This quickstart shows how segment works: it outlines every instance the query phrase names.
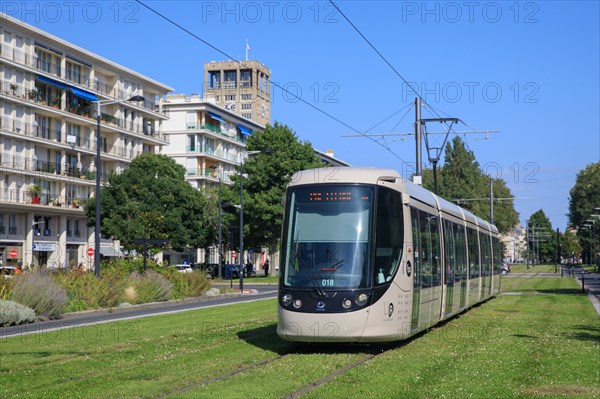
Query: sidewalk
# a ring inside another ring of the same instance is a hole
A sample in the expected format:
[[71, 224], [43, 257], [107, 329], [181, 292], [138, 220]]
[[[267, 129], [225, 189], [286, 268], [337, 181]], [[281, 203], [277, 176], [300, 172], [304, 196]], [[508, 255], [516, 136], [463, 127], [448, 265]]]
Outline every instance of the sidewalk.
[[588, 295], [599, 316], [600, 316], [600, 273], [593, 273], [587, 272], [579, 266], [574, 266], [572, 270], [576, 279], [583, 289]]

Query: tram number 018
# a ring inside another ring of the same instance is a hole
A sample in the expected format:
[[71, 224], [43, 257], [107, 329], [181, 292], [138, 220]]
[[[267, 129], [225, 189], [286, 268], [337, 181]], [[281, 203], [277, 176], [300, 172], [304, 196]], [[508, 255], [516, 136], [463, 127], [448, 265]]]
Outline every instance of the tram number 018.
[[322, 279], [322, 286], [325, 287], [333, 287], [334, 285], [334, 279]]

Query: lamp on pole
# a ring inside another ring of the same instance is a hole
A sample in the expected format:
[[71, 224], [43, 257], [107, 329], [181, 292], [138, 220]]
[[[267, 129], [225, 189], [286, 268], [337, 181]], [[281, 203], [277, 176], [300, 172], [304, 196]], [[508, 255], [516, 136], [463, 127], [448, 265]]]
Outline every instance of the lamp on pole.
[[244, 256], [243, 233], [243, 163], [244, 159], [243, 156], [247, 154], [247, 156], [260, 153], [262, 151], [244, 151], [240, 153], [240, 175], [239, 173], [240, 180], [240, 221], [240, 245], [239, 254], [241, 262], [240, 265], [241, 270], [239, 274], [240, 276], [240, 293], [243, 293], [243, 278], [245, 266], [244, 261]]
[[[95, 206], [95, 233], [94, 237], [95, 241], [94, 252], [94, 271], [96, 277], [100, 277], [100, 232], [101, 228], [100, 217], [100, 201], [101, 179], [101, 137], [100, 133], [101, 119], [101, 106], [117, 103], [123, 103], [123, 101], [117, 100], [96, 100], [97, 108], [97, 118], [96, 141], [96, 155], [95, 162], [96, 166], [95, 197], [96, 201]], [[144, 96], [136, 95], [125, 101], [134, 102], [145, 101]]]

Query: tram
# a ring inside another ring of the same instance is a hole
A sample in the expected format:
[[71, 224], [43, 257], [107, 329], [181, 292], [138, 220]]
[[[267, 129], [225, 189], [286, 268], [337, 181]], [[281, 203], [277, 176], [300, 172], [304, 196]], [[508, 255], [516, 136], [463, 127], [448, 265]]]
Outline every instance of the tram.
[[284, 340], [294, 342], [379, 342], [403, 340], [496, 295], [500, 287], [501, 252], [497, 227], [421, 187], [403, 179], [398, 172], [388, 169], [345, 167], [302, 170], [293, 176], [286, 192], [281, 255], [279, 270], [278, 321], [277, 333]]

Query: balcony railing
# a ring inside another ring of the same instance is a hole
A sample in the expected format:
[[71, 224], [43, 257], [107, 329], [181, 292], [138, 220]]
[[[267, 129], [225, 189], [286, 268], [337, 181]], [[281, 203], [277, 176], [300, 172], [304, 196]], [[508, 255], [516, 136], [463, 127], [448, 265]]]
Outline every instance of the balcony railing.
[[186, 125], [187, 130], [207, 130], [212, 133], [225, 137], [231, 140], [234, 140], [241, 143], [245, 143], [246, 141], [244, 137], [237, 134], [237, 132], [234, 134], [233, 132], [227, 131], [217, 126], [209, 124], [203, 124], [192, 122], [188, 122]]
[[187, 176], [196, 176], [215, 179], [219, 179], [220, 178], [222, 182], [227, 184], [231, 182], [230, 175], [225, 173], [216, 173], [210, 169], [204, 168], [206, 169], [200, 168], [191, 168], [187, 170]]
[[44, 193], [40, 194], [37, 198], [32, 198], [26, 190], [2, 189], [0, 192], [0, 202], [18, 204], [31, 204], [45, 206], [52, 206], [66, 208], [83, 209], [82, 204], [87, 198], [82, 197], [64, 196], [56, 195], [58, 194]]
[[238, 156], [236, 154], [232, 154], [225, 152], [221, 150], [216, 150], [210, 147], [204, 146], [188, 146], [185, 150], [189, 153], [195, 153], [201, 155], [201, 154], [210, 155], [234, 162], [235, 164], [238, 160]]
[[[106, 123], [103, 125], [117, 127], [139, 135], [149, 136], [162, 141], [168, 144], [168, 136], [156, 131], [153, 126], [137, 123], [120, 118], [113, 117], [107, 114], [102, 114], [101, 120]], [[49, 106], [48, 102], [38, 96], [39, 91], [35, 89], [26, 89], [24, 85], [20, 85], [4, 81], [0, 81], [0, 93], [17, 98], [24, 101], [31, 102], [45, 106]], [[67, 104], [67, 112], [84, 117], [90, 118], [92, 123], [96, 122], [96, 118], [95, 107], [84, 107], [73, 104]], [[61, 108], [58, 104], [51, 104], [56, 110]]]
[[75, 74], [72, 70], [70, 76], [66, 71], [62, 69], [60, 65], [38, 57], [37, 55], [31, 55], [6, 45], [1, 45], [0, 57], [20, 64], [66, 80], [99, 94], [110, 96], [113, 92], [113, 86], [97, 79], [91, 80], [89, 75], [85, 74]]

